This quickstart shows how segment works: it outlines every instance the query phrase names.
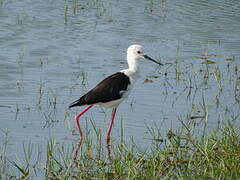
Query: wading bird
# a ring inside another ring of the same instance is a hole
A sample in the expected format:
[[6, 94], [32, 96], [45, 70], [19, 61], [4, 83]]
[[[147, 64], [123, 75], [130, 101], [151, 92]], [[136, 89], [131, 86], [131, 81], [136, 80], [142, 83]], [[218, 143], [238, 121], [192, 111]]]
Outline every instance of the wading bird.
[[116, 112], [118, 106], [123, 100], [127, 98], [134, 84], [139, 77], [139, 65], [138, 63], [139, 59], [146, 59], [163, 66], [163, 64], [159, 62], [144, 54], [143, 47], [139, 45], [131, 45], [127, 50], [127, 60], [129, 68], [116, 73], [111, 75], [103, 80], [99, 84], [77, 100], [70, 104], [69, 108], [77, 106], [81, 106], [88, 105], [85, 109], [75, 116], [75, 119], [77, 126], [79, 134], [82, 138], [83, 134], [81, 130], [79, 119], [82, 115], [91, 108], [95, 105], [99, 105], [108, 108], [112, 108], [112, 117], [107, 132], [107, 136], [106, 141], [109, 146], [111, 129], [113, 125]]

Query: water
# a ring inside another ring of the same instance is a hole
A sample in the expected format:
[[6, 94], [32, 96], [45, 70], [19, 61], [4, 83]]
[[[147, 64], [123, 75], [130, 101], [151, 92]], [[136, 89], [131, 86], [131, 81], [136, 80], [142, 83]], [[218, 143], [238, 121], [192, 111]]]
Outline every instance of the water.
[[[127, 67], [126, 58], [126, 50], [128, 46], [135, 43], [143, 45], [147, 54], [164, 62], [178, 63], [160, 68], [143, 60], [141, 64], [141, 71], [142, 77], [138, 82], [131, 95], [118, 109], [116, 121], [112, 136], [116, 139], [120, 132], [121, 118], [123, 121], [125, 138], [128, 142], [132, 135], [141, 147], [151, 142], [150, 136], [147, 132], [146, 124], [150, 126], [158, 126], [164, 133], [170, 129], [177, 129], [181, 124], [180, 120], [188, 115], [193, 116], [199, 115], [204, 117], [204, 98], [208, 112], [208, 128], [216, 127], [220, 121], [225, 121], [233, 119], [239, 124], [238, 79], [239, 70], [240, 28], [240, 3], [236, 1], [217, 1], [211, 2], [203, 0], [199, 1], [187, 0], [176, 2], [166, 0], [158, 1], [151, 0], [141, 1], [79, 1], [77, 7], [74, 1], [59, 1], [55, 0], [43, 1], [31, 1], [1, 0], [0, 13], [0, 118], [1, 141], [4, 141], [6, 130], [10, 139], [9, 154], [20, 155], [22, 142], [32, 142], [40, 146], [45, 146], [47, 140], [51, 137], [55, 137], [57, 141], [71, 143], [79, 137], [70, 133], [75, 126], [73, 116], [82, 109], [80, 108], [69, 110], [67, 106], [105, 77]], [[90, 123], [90, 118], [105, 132], [109, 122], [111, 111], [94, 106], [91, 111], [85, 114], [81, 121], [83, 125], [83, 131], [92, 130]], [[205, 57], [217, 63], [208, 65], [202, 64]], [[154, 82], [143, 83], [146, 78]], [[195, 119], [200, 123], [204, 120]]]

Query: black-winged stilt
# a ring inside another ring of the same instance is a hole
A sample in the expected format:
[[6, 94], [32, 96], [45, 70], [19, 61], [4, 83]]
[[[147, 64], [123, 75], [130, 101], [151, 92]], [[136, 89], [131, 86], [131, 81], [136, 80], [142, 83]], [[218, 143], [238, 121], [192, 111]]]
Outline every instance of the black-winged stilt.
[[112, 116], [110, 124], [107, 131], [107, 145], [110, 141], [110, 135], [114, 120], [114, 119], [118, 105], [126, 98], [127, 98], [134, 84], [139, 77], [139, 69], [138, 60], [143, 58], [154, 62], [160, 65], [164, 65], [158, 62], [150, 57], [144, 54], [142, 46], [138, 45], [131, 45], [127, 50], [127, 60], [129, 68], [116, 73], [108, 77], [102, 81], [95, 87], [88, 92], [70, 105], [69, 108], [76, 106], [80, 106], [89, 105], [85, 109], [75, 116], [75, 120], [77, 125], [78, 131], [82, 138], [83, 134], [80, 127], [79, 118], [94, 105], [99, 105], [108, 108], [112, 108]]

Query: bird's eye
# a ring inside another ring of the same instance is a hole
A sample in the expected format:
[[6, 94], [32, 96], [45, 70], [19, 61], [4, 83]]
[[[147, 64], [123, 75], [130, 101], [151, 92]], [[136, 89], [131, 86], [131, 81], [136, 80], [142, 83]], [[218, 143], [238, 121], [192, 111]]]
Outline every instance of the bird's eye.
[[141, 51], [137, 51], [138, 54], [141, 54]]

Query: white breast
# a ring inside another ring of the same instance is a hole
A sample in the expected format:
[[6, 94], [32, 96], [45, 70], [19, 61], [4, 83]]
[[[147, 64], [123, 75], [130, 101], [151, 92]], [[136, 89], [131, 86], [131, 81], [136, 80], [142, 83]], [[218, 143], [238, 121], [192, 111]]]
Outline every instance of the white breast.
[[130, 69], [126, 69], [119, 72], [122, 72], [130, 78], [130, 84], [131, 82], [130, 86], [133, 86], [131, 85], [135, 84], [135, 82], [139, 79], [140, 75], [139, 76], [139, 71], [135, 72], [137, 71], [128, 70]]
[[122, 92], [123, 94], [123, 98], [127, 98], [131, 91], [134, 85], [139, 78], [140, 77], [138, 72], [132, 71], [128, 69], [123, 70], [120, 72], [122, 72], [129, 77], [130, 81], [130, 85], [129, 83], [127, 90]]

